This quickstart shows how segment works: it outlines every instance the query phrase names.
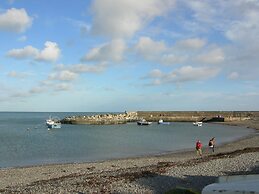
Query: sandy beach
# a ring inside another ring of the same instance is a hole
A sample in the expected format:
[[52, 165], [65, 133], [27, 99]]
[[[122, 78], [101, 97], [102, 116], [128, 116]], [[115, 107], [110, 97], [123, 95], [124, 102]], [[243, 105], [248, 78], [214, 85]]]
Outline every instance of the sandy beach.
[[[251, 136], [221, 145], [216, 147], [215, 153], [210, 153], [206, 145], [204, 145], [203, 154], [202, 158], [197, 156], [195, 150], [189, 150], [179, 153], [171, 153], [158, 156], [153, 156], [123, 159], [91, 163], [69, 164], [48, 165], [18, 168], [0, 169], [0, 175], [1, 179], [0, 184], [0, 193], [164, 193], [175, 187], [180, 187], [191, 188], [199, 192], [201, 191], [203, 187], [216, 181], [218, 176], [238, 174], [259, 174], [259, 134], [257, 129]], [[247, 126], [252, 128], [259, 129], [259, 122], [243, 122], [241, 123], [226, 123], [226, 124]]]

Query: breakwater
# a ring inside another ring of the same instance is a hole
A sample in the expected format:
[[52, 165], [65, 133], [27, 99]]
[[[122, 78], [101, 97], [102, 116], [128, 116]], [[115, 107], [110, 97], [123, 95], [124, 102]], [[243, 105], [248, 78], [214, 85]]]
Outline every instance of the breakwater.
[[220, 121], [220, 122], [224, 121], [228, 122], [235, 121], [242, 121], [254, 119], [258, 119], [259, 117], [259, 111], [138, 111], [138, 117], [141, 118], [145, 118], [146, 120], [153, 121], [158, 121], [159, 119], [163, 119], [164, 121], [183, 122], [187, 122], [200, 121], [207, 122]]
[[66, 124], [94, 124], [98, 125], [119, 124], [124, 124], [128, 122], [133, 122], [138, 120], [137, 112], [124, 112], [126, 113], [112, 114], [114, 113], [100, 114], [88, 116], [83, 115], [77, 116], [73, 116], [67, 117], [61, 120], [61, 123]]
[[60, 121], [64, 124], [101, 124], [99, 125], [106, 124], [124, 124], [128, 122], [135, 122], [141, 119], [145, 119], [149, 121], [157, 122], [159, 119], [163, 119], [164, 121], [171, 122], [191, 122], [196, 121], [211, 122], [215, 122], [219, 121], [221, 122], [225, 121], [229, 122], [233, 121], [258, 120], [259, 116], [259, 111], [137, 111], [135, 112], [128, 112], [116, 114], [110, 113], [104, 114], [100, 114], [89, 116], [82, 115], [78, 116], [74, 116], [66, 117]]

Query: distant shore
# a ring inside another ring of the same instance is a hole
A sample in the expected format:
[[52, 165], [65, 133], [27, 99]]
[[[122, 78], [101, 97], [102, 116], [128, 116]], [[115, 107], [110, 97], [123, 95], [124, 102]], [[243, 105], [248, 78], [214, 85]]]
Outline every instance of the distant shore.
[[219, 124], [221, 124], [235, 126], [239, 126], [243, 127], [250, 128], [254, 129], [259, 130], [259, 120], [247, 120], [243, 121], [239, 121], [225, 122]]
[[[236, 174], [244, 174], [259, 173], [259, 134], [257, 130], [251, 136], [221, 145], [216, 147], [215, 154], [209, 153], [205, 145], [203, 157], [199, 159], [194, 150], [176, 153], [166, 154], [155, 156], [150, 156], [97, 162], [74, 164], [60, 164], [18, 168], [0, 169], [0, 193], [163, 193], [177, 186], [189, 188], [199, 191], [205, 186], [216, 181], [218, 176]], [[252, 121], [224, 123], [227, 124], [252, 128], [259, 129], [259, 121]]]

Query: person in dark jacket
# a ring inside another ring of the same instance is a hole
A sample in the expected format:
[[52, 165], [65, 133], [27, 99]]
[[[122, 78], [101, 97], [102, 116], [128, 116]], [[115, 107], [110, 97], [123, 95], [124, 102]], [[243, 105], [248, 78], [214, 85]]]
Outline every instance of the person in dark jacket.
[[215, 151], [215, 137], [214, 137], [209, 140], [209, 144], [208, 145], [210, 150], [213, 152]]

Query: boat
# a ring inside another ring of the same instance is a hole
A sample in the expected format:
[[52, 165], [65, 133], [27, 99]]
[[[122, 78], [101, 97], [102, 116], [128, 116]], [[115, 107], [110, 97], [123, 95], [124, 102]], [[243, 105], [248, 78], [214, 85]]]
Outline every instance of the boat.
[[198, 121], [194, 122], [193, 123], [194, 126], [198, 126], [198, 127], [202, 126], [203, 122], [196, 122]]
[[158, 124], [170, 125], [169, 124], [171, 123], [169, 122], [164, 122], [161, 118], [158, 122]]
[[217, 182], [206, 186], [202, 189], [202, 194], [212, 194], [210, 193], [217, 194], [227, 193], [244, 194], [252, 194], [250, 193], [258, 194], [259, 192], [259, 175], [257, 174], [247, 174], [245, 175], [235, 175], [221, 176], [219, 177]]
[[139, 120], [141, 121], [137, 121], [137, 124], [140, 125], [149, 125], [153, 123], [151, 122], [149, 122], [144, 119]]
[[48, 128], [48, 129], [57, 128], [61, 128], [61, 123], [59, 119], [58, 118], [54, 118], [50, 117], [50, 118], [46, 120], [46, 124]]

